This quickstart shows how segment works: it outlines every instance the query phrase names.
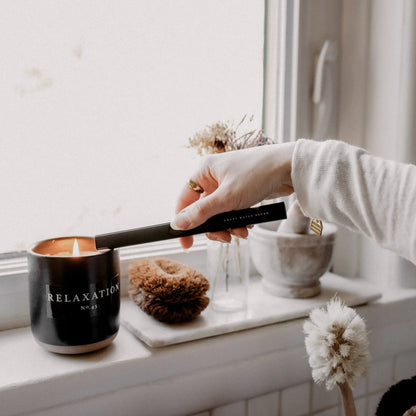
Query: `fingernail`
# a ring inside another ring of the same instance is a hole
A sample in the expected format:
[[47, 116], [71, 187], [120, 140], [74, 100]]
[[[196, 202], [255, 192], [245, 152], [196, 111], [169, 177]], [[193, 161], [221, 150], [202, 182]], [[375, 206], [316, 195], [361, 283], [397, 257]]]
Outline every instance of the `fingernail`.
[[223, 237], [219, 237], [215, 236], [216, 237], [212, 240], [222, 243], [224, 243], [229, 244], [231, 241], [231, 239], [228, 239]]
[[226, 239], [220, 238], [217, 240], [222, 243], [228, 244], [232, 241]]
[[189, 229], [191, 224], [188, 216], [185, 212], [181, 212], [176, 215], [176, 216], [172, 222], [171, 221], [170, 227], [175, 230], [184, 230]]

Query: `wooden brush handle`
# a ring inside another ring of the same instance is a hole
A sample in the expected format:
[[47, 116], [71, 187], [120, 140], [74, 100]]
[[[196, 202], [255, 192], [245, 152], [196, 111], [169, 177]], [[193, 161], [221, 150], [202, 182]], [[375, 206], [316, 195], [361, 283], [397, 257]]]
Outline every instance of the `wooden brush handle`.
[[353, 396], [352, 391], [348, 383], [341, 383], [343, 384], [338, 384], [338, 386], [341, 392], [342, 397], [345, 416], [356, 416], [356, 412], [354, 400]]

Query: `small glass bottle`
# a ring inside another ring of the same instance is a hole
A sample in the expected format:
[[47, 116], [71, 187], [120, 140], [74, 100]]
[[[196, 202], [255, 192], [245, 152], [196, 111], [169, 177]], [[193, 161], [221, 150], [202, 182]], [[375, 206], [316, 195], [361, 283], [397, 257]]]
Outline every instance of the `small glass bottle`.
[[214, 241], [208, 242], [207, 253], [207, 261], [208, 275], [210, 283], [210, 307], [214, 310], [224, 312], [234, 312], [246, 310], [247, 304], [249, 277], [249, 249], [247, 240], [233, 236], [231, 243], [223, 243]]

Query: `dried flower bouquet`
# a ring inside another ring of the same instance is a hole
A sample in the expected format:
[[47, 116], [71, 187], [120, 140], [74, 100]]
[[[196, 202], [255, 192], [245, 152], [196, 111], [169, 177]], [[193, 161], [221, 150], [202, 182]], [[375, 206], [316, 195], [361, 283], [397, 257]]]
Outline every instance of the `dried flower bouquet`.
[[[246, 303], [244, 291], [236, 290], [236, 286], [244, 287], [248, 278], [245, 273], [248, 273], [248, 253], [242, 256], [240, 252], [243, 248], [243, 243], [238, 237], [233, 237], [231, 244], [221, 244], [218, 251], [218, 246], [211, 248], [211, 253], [208, 245], [208, 255], [210, 259], [212, 270], [213, 279], [211, 303], [216, 310], [229, 311], [245, 308]], [[253, 117], [244, 116], [237, 125], [229, 122], [218, 121], [195, 133], [189, 140], [189, 147], [196, 149], [197, 153], [201, 155], [220, 153], [254, 147], [272, 143], [272, 141], [264, 136], [262, 129], [247, 129], [247, 124], [253, 122]], [[243, 128], [250, 131], [243, 133], [240, 132]], [[225, 291], [221, 293], [222, 289], [223, 286]]]
[[[233, 123], [220, 121], [209, 125], [202, 130], [195, 133], [193, 137], [189, 138], [189, 146], [196, 149], [198, 154], [201, 155], [219, 153], [247, 148], [254, 147], [266, 144], [272, 144], [271, 140], [263, 135], [263, 130], [252, 130], [240, 135], [239, 131], [247, 119], [246, 114], [239, 123], [234, 127]], [[252, 122], [254, 117], [250, 117], [247, 122]]]

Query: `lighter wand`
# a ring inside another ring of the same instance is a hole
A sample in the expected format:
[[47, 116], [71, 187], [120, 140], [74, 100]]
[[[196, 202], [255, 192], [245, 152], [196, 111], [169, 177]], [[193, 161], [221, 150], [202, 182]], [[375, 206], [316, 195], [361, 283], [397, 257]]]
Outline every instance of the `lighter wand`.
[[284, 202], [279, 202], [246, 209], [231, 211], [215, 215], [199, 226], [188, 230], [176, 230], [170, 227], [170, 223], [165, 223], [128, 230], [98, 235], [95, 237], [96, 249], [109, 248], [115, 248], [152, 242], [193, 235], [209, 232], [213, 232], [243, 227], [250, 225], [272, 221], [286, 219], [286, 210]]

